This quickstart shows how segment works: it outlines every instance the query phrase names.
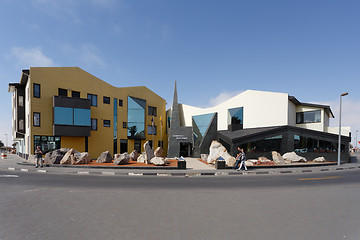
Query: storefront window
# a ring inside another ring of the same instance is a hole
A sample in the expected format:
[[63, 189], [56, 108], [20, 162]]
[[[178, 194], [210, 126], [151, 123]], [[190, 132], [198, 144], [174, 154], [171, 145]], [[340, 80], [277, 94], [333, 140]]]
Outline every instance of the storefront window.
[[251, 152], [262, 153], [274, 151], [280, 152], [282, 140], [282, 135], [279, 135], [275, 136], [256, 141], [243, 144], [240, 146], [247, 152]]
[[40, 146], [43, 152], [43, 154], [45, 154], [56, 149], [60, 149], [61, 145], [61, 137], [45, 136], [34, 136], [34, 152], [37, 146]]

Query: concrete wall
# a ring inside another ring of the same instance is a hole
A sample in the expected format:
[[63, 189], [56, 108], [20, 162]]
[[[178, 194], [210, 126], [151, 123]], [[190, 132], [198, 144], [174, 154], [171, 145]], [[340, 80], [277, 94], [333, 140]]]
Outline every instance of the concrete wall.
[[190, 127], [192, 124], [192, 116], [218, 112], [218, 130], [227, 130], [229, 121], [228, 113], [228, 109], [240, 107], [243, 107], [244, 128], [251, 128], [277, 126], [288, 125], [288, 94], [248, 90], [212, 108], [202, 109], [187, 105], [183, 105], [185, 125]]

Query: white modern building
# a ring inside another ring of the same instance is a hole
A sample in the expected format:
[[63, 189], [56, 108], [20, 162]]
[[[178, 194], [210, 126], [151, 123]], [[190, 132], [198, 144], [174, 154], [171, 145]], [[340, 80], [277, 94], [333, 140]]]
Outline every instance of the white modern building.
[[[168, 111], [170, 120], [169, 148], [169, 154], [177, 155], [175, 151], [170, 151], [171, 148], [180, 149], [179, 155], [187, 155], [198, 156], [203, 153], [207, 153], [212, 140], [218, 140], [227, 148], [230, 153], [235, 154], [237, 147], [242, 146], [247, 152], [249, 157], [266, 156], [270, 157], [271, 151], [277, 151], [281, 153], [296, 151], [306, 156], [310, 159], [319, 156], [323, 156], [329, 160], [336, 160], [338, 129], [329, 127], [330, 119], [334, 117], [330, 106], [301, 102], [294, 97], [284, 93], [247, 90], [228, 100], [214, 107], [208, 108], [200, 108], [183, 104], [178, 104], [175, 98], [173, 108]], [[342, 150], [343, 154], [342, 158], [344, 162], [348, 156], [349, 143], [351, 138], [349, 127], [342, 127]], [[180, 139], [173, 139], [181, 137], [181, 130], [175, 128], [175, 132], [171, 131], [176, 119], [180, 128], [191, 129], [192, 137], [188, 134]], [[180, 116], [174, 118], [174, 112]]]

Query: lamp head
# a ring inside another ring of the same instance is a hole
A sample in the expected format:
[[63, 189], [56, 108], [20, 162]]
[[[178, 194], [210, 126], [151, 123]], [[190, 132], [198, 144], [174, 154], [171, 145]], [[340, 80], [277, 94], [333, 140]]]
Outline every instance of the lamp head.
[[348, 95], [348, 92], [344, 93], [342, 93], [341, 96], [345, 96]]

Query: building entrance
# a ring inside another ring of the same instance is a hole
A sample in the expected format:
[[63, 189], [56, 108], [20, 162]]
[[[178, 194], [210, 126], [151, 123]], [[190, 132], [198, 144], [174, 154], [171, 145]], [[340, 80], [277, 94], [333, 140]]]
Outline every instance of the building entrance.
[[183, 143], [185, 142], [180, 142], [180, 152], [179, 156], [187, 157], [191, 157], [192, 155], [192, 143], [187, 142]]

